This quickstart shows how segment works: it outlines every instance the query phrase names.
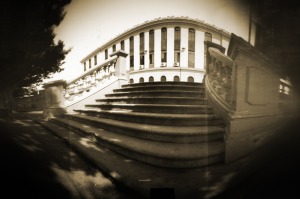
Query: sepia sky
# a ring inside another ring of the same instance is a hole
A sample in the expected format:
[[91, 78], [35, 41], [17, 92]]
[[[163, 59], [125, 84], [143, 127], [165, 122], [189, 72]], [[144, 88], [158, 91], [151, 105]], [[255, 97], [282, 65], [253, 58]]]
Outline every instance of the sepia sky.
[[247, 6], [241, 3], [243, 0], [147, 0], [72, 0], [71, 4], [66, 7], [66, 16], [60, 25], [55, 28], [56, 40], [63, 40], [67, 48], [72, 48], [72, 51], [67, 55], [64, 66], [65, 70], [59, 74], [55, 74], [51, 80], [56, 79], [61, 79], [70, 80], [80, 75], [83, 71], [80, 61], [89, 53], [119, 34], [130, 28], [147, 20], [152, 20], [159, 17], [176, 16], [174, 17], [186, 16], [199, 19], [223, 29], [234, 33], [247, 39], [247, 23], [245, 23], [248, 19], [249, 15]]

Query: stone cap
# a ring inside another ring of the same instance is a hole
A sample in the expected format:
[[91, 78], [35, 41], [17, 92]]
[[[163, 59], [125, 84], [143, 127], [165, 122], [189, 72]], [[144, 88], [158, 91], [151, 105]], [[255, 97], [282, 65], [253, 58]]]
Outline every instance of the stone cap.
[[64, 87], [66, 85], [66, 81], [64, 80], [55, 80], [44, 84], [43, 87], [44, 89], [45, 87], [45, 89], [50, 87], [63, 85]]
[[123, 57], [127, 57], [128, 56], [128, 52], [127, 54], [126, 52], [122, 50], [117, 50], [119, 51], [116, 51], [111, 54], [110, 53], [110, 57], [111, 57], [116, 55], [117, 57], [122, 56]]

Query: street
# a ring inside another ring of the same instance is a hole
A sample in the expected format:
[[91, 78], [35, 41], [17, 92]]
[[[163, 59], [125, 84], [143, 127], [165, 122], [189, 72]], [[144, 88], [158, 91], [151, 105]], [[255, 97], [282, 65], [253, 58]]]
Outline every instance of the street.
[[71, 147], [37, 124], [32, 121], [17, 114], [7, 118], [0, 118], [0, 142], [1, 164], [0, 168], [1, 176], [1, 194], [9, 198], [60, 198], [67, 199], [87, 198], [116, 199], [120, 198], [124, 199], [128, 198], [133, 199], [138, 197], [124, 188], [121, 188], [112, 183], [110, 179], [104, 176], [100, 171], [74, 152]]

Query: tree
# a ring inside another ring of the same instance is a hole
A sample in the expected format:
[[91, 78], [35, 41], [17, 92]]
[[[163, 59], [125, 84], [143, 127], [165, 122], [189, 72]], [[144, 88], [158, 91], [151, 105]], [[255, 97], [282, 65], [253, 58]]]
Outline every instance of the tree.
[[25, 1], [13, 0], [2, 0], [0, 6], [0, 20], [1, 24], [0, 37], [0, 85], [0, 109], [8, 110], [12, 110], [13, 104], [13, 93], [17, 94], [21, 87], [29, 87], [31, 84], [40, 82], [55, 72], [60, 72], [63, 61], [66, 55], [70, 50], [65, 50], [63, 41], [54, 42], [55, 35], [54, 32], [54, 27], [59, 25], [65, 16], [64, 7], [69, 4], [72, 0], [29, 0]]

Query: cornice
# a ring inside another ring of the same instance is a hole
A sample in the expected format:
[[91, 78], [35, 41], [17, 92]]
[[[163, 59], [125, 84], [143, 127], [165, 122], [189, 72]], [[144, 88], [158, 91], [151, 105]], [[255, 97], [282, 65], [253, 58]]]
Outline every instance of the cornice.
[[123, 39], [133, 35], [138, 32], [139, 32], [144, 29], [150, 29], [159, 26], [159, 25], [166, 26], [174, 24], [178, 25], [178, 24], [194, 26], [207, 29], [213, 32], [218, 33], [226, 37], [230, 38], [230, 34], [229, 32], [217, 27], [214, 25], [209, 24], [202, 20], [190, 18], [186, 16], [177, 17], [171, 16], [170, 16], [163, 18], [159, 17], [152, 20], [148, 20], [140, 24], [138, 24], [129, 29], [128, 29], [121, 33], [116, 36], [90, 53], [81, 60], [81, 64], [82, 63], [88, 59], [94, 54], [105, 49]]

